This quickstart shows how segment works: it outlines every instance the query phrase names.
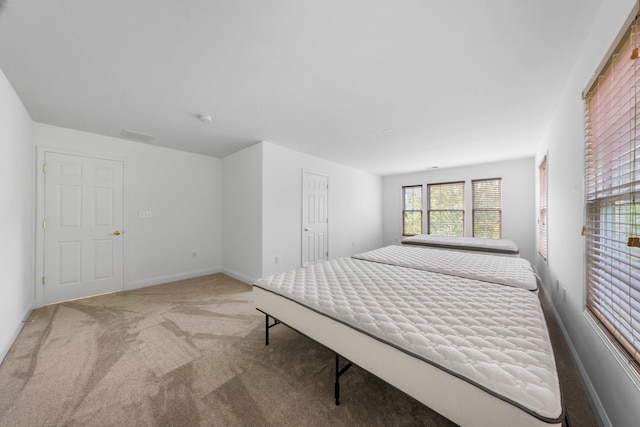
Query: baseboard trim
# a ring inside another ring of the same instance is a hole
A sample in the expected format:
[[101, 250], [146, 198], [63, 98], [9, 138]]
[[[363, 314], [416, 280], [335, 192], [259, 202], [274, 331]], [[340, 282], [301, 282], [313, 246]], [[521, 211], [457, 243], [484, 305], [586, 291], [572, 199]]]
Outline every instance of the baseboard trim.
[[577, 369], [578, 374], [585, 390], [588, 398], [595, 410], [595, 414], [599, 421], [599, 425], [607, 427], [613, 427], [605, 409], [586, 371], [577, 351], [559, 314], [553, 301], [550, 297], [550, 290], [543, 283], [544, 291], [544, 296], [551, 309], [555, 319], [559, 327], [565, 342], [569, 350], [573, 362]]
[[226, 268], [222, 268], [222, 273], [227, 275], [235, 279], [243, 282], [250, 285], [256, 280], [259, 278], [252, 278], [245, 275], [232, 270]]
[[2, 351], [0, 354], [0, 365], [4, 360], [24, 326], [31, 314], [34, 309], [33, 303], [31, 307], [27, 308], [26, 313], [23, 318], [18, 325], [16, 329], [6, 344], [2, 349]]
[[219, 273], [223, 271], [221, 267], [215, 267], [213, 268], [203, 269], [176, 274], [156, 277], [149, 279], [134, 281], [130, 282], [125, 285], [124, 290], [131, 290], [136, 289], [182, 280], [198, 277], [206, 275]]

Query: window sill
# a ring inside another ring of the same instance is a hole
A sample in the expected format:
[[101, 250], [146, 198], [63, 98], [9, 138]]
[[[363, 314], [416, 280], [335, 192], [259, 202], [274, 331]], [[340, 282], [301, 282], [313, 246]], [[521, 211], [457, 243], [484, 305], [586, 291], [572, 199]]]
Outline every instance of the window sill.
[[604, 344], [609, 350], [630, 379], [635, 385], [640, 391], [640, 372], [621, 350], [618, 345], [612, 342], [611, 338], [607, 332], [603, 330], [599, 323], [589, 311], [589, 310], [584, 309], [583, 314], [587, 322], [601, 339]]

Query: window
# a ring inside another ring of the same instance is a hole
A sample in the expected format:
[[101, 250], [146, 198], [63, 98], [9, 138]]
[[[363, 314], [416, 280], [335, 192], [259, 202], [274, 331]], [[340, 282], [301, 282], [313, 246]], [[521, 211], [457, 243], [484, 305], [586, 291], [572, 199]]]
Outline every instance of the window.
[[543, 259], [547, 260], [547, 181], [547, 157], [545, 156], [538, 167], [539, 196], [538, 239], [538, 252]]
[[422, 185], [402, 187], [403, 195], [403, 236], [409, 236], [422, 234]]
[[625, 35], [593, 85], [586, 94], [586, 131], [585, 156], [586, 266], [587, 307], [625, 351], [636, 367], [640, 366], [640, 199], [640, 114], [640, 66], [636, 41], [635, 22]]
[[501, 198], [501, 178], [494, 179], [472, 180], [472, 202], [473, 208], [472, 213], [473, 237], [499, 239], [502, 237], [502, 221]]
[[464, 182], [452, 182], [454, 183], [428, 184], [429, 201], [428, 216], [428, 234], [444, 236], [464, 236]]

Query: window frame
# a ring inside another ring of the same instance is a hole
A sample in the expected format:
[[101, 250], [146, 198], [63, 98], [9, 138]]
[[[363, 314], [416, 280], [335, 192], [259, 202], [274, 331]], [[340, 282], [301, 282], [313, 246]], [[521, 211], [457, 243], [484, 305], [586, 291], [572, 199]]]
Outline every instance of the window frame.
[[[634, 370], [636, 374], [640, 372], [640, 291], [640, 241], [631, 239], [638, 239], [640, 224], [636, 217], [640, 215], [640, 166], [636, 167], [640, 157], [640, 109], [638, 105], [640, 97], [640, 61], [637, 57], [637, 49], [640, 42], [640, 23], [637, 18], [638, 8], [637, 3], [632, 13], [583, 95], [585, 103], [585, 182], [584, 199], [585, 221], [585, 288], [586, 292], [585, 309], [614, 346]], [[630, 93], [635, 94], [635, 98], [627, 100], [623, 96]], [[625, 69], [625, 65], [633, 71], [621, 72], [618, 68]], [[630, 65], [625, 60], [636, 61]]]
[[[423, 228], [423, 196], [423, 187], [420, 183], [419, 185], [414, 185], [402, 186], [402, 236], [413, 236], [418, 234], [422, 234]], [[406, 214], [407, 212], [415, 213], [419, 213], [420, 218], [419, 222], [420, 226], [420, 232], [415, 234], [407, 234], [406, 229], [407, 225], [405, 221], [406, 219]], [[406, 189], [414, 189], [419, 187], [420, 197], [420, 209], [406, 209]]]
[[[459, 212], [461, 215], [461, 234], [452, 237], [465, 237], [465, 212], [464, 208], [465, 204], [465, 188], [466, 180], [461, 181], [457, 181], [434, 183], [427, 184], [427, 233], [432, 236], [432, 225], [431, 216], [432, 212]], [[433, 209], [431, 201], [432, 188], [437, 186], [454, 185], [454, 184], [461, 185], [462, 191], [461, 195], [462, 209]], [[450, 234], [445, 236], [451, 236]]]
[[[499, 178], [487, 178], [471, 180], [472, 196], [472, 237], [478, 237], [476, 234], [476, 212], [497, 212], [499, 218], [498, 223], [499, 231], [497, 237], [479, 237], [481, 238], [485, 238], [502, 239], [502, 178], [498, 177]], [[474, 184], [484, 182], [489, 182], [491, 181], [495, 181], [499, 183], [499, 192], [500, 208], [484, 208], [476, 207], [476, 188]]]
[[538, 229], [538, 241], [537, 246], [538, 253], [545, 262], [548, 257], [548, 155], [545, 155], [538, 166], [538, 183], [539, 187], [538, 192], [538, 219], [537, 223]]

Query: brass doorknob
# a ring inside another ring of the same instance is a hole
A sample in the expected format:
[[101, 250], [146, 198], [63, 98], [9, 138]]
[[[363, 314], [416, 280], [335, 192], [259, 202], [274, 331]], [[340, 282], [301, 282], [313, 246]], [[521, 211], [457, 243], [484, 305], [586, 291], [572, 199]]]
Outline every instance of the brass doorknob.
[[113, 232], [113, 235], [118, 236], [122, 233], [118, 230], [117, 230]]
[[305, 226], [304, 231], [311, 231], [311, 228], [307, 227], [306, 228]]

